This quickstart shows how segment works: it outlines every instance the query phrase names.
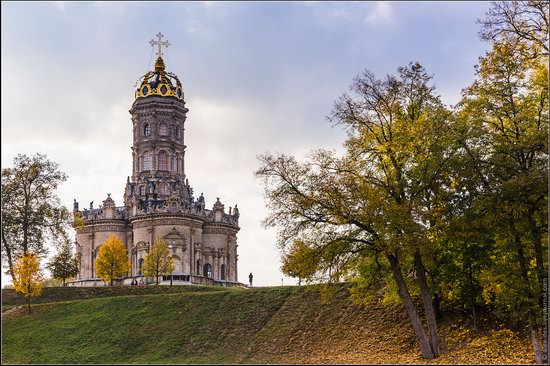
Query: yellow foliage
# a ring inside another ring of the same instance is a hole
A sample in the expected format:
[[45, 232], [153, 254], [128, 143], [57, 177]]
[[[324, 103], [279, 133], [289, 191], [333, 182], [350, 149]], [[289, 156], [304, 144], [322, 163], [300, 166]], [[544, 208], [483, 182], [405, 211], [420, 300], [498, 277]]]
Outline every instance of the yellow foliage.
[[73, 214], [73, 227], [76, 229], [80, 229], [84, 227], [84, 219], [83, 214], [79, 211], [75, 211]]
[[34, 253], [29, 252], [18, 259], [13, 268], [14, 278], [14, 290], [21, 293], [28, 299], [28, 312], [31, 313], [31, 297], [37, 297], [42, 293], [43, 279], [38, 258]]
[[123, 242], [115, 236], [111, 234], [108, 238], [106, 242], [101, 245], [98, 256], [96, 260], [96, 273], [103, 281], [113, 283], [113, 280], [124, 276], [129, 271], [131, 267], [125, 246]]
[[300, 283], [302, 279], [307, 281], [313, 278], [314, 275], [318, 268], [320, 259], [318, 254], [315, 251], [302, 241], [295, 241], [288, 252], [283, 256], [281, 270], [286, 275], [299, 279]]
[[14, 289], [18, 292], [22, 293], [26, 297], [34, 297], [39, 296], [42, 292], [43, 277], [40, 268], [40, 264], [37, 256], [33, 253], [27, 253], [27, 254], [18, 259], [13, 269], [15, 277], [14, 284]]
[[158, 277], [162, 275], [168, 275], [172, 273], [175, 267], [174, 266], [172, 257], [168, 248], [165, 240], [157, 239], [153, 245], [150, 252], [147, 255], [144, 260], [142, 271], [147, 276], [155, 277], [158, 285]]

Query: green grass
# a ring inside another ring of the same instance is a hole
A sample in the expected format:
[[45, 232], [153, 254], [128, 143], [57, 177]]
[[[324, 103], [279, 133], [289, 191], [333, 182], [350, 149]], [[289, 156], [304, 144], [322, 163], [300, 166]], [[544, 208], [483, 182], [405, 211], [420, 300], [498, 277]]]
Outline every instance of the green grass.
[[138, 296], [124, 296], [36, 305], [33, 314], [3, 319], [3, 362], [8, 363], [127, 363], [238, 362], [242, 354], [233, 352], [246, 346], [249, 336], [258, 332], [292, 292], [289, 288], [252, 291], [233, 289], [218, 290], [207, 292]]
[[[107, 286], [103, 287], [45, 287], [40, 297], [31, 299], [33, 303], [42, 303], [62, 301], [86, 299], [102, 297], [124, 296], [131, 295], [166, 294], [171, 293], [224, 291], [226, 288], [219, 286], [205, 286], [195, 285], [173, 286], [157, 286], [151, 285], [149, 286], [115, 286], [111, 287]], [[16, 292], [12, 289], [2, 289], [2, 306], [13, 305], [22, 305], [26, 304], [26, 300], [22, 294]]]
[[[364, 308], [349, 302], [346, 286], [339, 285], [330, 301], [321, 301], [319, 287], [284, 287], [241, 289], [230, 289], [209, 287], [176, 293], [122, 295], [107, 297], [68, 301], [59, 295], [56, 302], [33, 305], [33, 314], [27, 315], [22, 307], [19, 312], [3, 315], [2, 330], [2, 362], [7, 364], [28, 363], [258, 363], [357, 363], [422, 362], [406, 315], [401, 305], [385, 306], [375, 303]], [[501, 336], [502, 340], [511, 343], [496, 349], [495, 358], [487, 359], [487, 347], [473, 349], [481, 355], [473, 358], [464, 335], [456, 341], [452, 323], [441, 325], [444, 351], [449, 357], [441, 359], [446, 363], [464, 360], [479, 363], [496, 363], [503, 360], [513, 363], [530, 361], [528, 348], [518, 354], [518, 347], [525, 347], [524, 340]], [[509, 355], [503, 349], [514, 349], [515, 354]], [[488, 337], [484, 342], [491, 346], [493, 338]]]

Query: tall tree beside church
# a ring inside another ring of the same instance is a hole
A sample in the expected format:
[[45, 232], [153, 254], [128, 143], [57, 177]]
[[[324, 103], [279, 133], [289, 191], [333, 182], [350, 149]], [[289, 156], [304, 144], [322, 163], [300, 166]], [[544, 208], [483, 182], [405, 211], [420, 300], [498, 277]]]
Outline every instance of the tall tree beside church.
[[145, 257], [142, 269], [145, 275], [151, 277], [155, 277], [157, 286], [159, 283], [159, 277], [163, 275], [171, 275], [175, 267], [174, 268], [173, 260], [165, 240], [161, 239], [157, 239], [154, 243], [150, 251]]
[[[450, 113], [443, 105], [430, 84], [432, 78], [418, 62], [398, 69], [398, 76], [389, 75], [381, 81], [368, 71], [355, 79], [351, 87], [351, 94], [344, 94], [336, 104], [331, 120], [347, 127], [348, 137], [345, 143], [348, 153], [342, 158], [336, 157], [333, 153], [321, 150], [312, 152], [307, 163], [300, 163], [290, 156], [266, 154], [260, 157], [260, 167], [255, 174], [264, 179], [270, 213], [265, 222], [266, 226], [278, 227], [279, 244], [283, 248], [294, 241], [299, 240], [338, 261], [338, 272], [356, 272], [362, 261], [383, 258], [388, 261], [389, 267], [379, 267], [390, 271], [415, 332], [423, 357], [430, 359], [439, 355], [439, 341], [431, 291], [427, 280], [424, 261], [434, 243], [428, 232], [438, 219], [432, 209], [443, 186], [451, 184], [444, 173], [454, 152], [454, 138]], [[410, 282], [402, 275], [414, 269], [417, 275], [416, 284], [420, 290], [428, 325], [428, 335], [411, 296]], [[318, 263], [326, 266], [327, 256]]]
[[109, 282], [112, 287], [114, 279], [119, 279], [127, 274], [131, 267], [126, 249], [124, 243], [114, 235], [110, 234], [106, 242], [101, 245], [95, 263], [97, 275], [104, 281]]
[[28, 313], [31, 314], [31, 298], [39, 296], [42, 292], [43, 277], [40, 269], [40, 265], [38, 257], [35, 253], [27, 252], [20, 257], [16, 262], [13, 269], [14, 277], [14, 290], [21, 293], [27, 298], [28, 308]]
[[50, 261], [47, 266], [51, 272], [53, 279], [61, 280], [65, 288], [67, 279], [73, 278], [77, 275], [79, 270], [78, 265], [78, 261], [76, 257], [72, 254], [70, 242], [68, 241], [61, 246], [57, 254]]
[[14, 263], [17, 258], [31, 251], [40, 256], [44, 256], [47, 252], [46, 241], [51, 240], [56, 243], [65, 240], [70, 226], [70, 215], [67, 209], [61, 205], [56, 193], [58, 186], [67, 179], [66, 175], [58, 169], [58, 164], [47, 159], [45, 155], [37, 154], [31, 157], [19, 154], [14, 160], [14, 166], [10, 168], [2, 168], [2, 191], [2, 253], [7, 263], [3, 263], [14, 280], [13, 267]]
[[536, 363], [546, 363], [548, 359], [545, 347], [541, 347], [539, 329], [541, 322], [544, 291], [542, 290], [548, 278], [547, 266], [548, 210], [548, 33], [549, 6], [547, 1], [494, 2], [482, 23], [481, 38], [492, 42], [492, 49], [481, 59], [476, 69], [476, 81], [464, 90], [459, 112], [472, 137], [463, 141], [483, 189], [479, 202], [492, 229], [494, 248], [491, 252], [493, 264], [482, 271], [480, 277], [485, 302], [491, 303], [496, 310], [516, 320], [527, 324], [530, 332]]
[[[477, 135], [483, 136], [482, 144], [471, 141], [468, 146], [472, 160], [476, 165], [480, 181], [485, 187], [482, 201], [491, 220], [496, 247], [493, 254], [495, 264], [482, 273], [486, 282], [485, 299], [494, 303], [497, 308], [516, 319], [525, 321], [529, 327], [535, 355], [539, 364], [545, 356], [540, 346], [539, 331], [544, 281], [547, 280], [548, 162], [548, 58], [544, 56], [533, 58], [531, 52], [527, 52], [528, 43], [515, 43], [512, 38], [503, 38], [493, 44], [493, 49], [482, 58], [476, 71], [477, 80], [464, 91], [464, 97], [460, 105], [462, 117]], [[492, 291], [494, 284], [500, 284], [502, 291]]]

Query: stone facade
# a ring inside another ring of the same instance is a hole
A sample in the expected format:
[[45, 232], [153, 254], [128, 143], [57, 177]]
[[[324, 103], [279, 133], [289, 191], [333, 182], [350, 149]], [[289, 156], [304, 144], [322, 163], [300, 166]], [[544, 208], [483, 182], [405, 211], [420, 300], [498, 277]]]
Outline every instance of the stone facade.
[[79, 203], [75, 200], [73, 210], [84, 217], [84, 226], [76, 230], [76, 250], [79, 261], [80, 271], [72, 286], [104, 285], [96, 274], [94, 263], [100, 247], [112, 233], [125, 243], [132, 269], [119, 283], [130, 284], [136, 280], [141, 284], [150, 281], [142, 275], [141, 268], [144, 258], [157, 238], [166, 240], [174, 260], [175, 269], [171, 277], [164, 277], [164, 283], [190, 283], [231, 285], [238, 283], [237, 260], [237, 233], [239, 229], [239, 211], [236, 205], [227, 212], [218, 197], [211, 210], [205, 208], [205, 199], [202, 193], [196, 200], [193, 191], [185, 174], [185, 158], [184, 127], [187, 113], [181, 84], [176, 76], [165, 71], [164, 62], [159, 55], [155, 65], [155, 70], [147, 73], [136, 93], [136, 98], [130, 110], [133, 128], [132, 165], [132, 175], [128, 177], [125, 188], [123, 206], [117, 207], [110, 194], [97, 209], [90, 203], [89, 209], [79, 210]]

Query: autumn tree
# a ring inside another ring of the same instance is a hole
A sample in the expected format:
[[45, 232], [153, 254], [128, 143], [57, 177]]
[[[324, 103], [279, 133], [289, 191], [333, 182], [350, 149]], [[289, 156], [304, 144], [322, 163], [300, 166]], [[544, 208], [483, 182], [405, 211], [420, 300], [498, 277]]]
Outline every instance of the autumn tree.
[[97, 275], [105, 282], [109, 282], [112, 287], [113, 284], [113, 280], [120, 278], [127, 274], [131, 267], [126, 249], [124, 243], [114, 235], [112, 234], [108, 237], [107, 241], [100, 246], [99, 253], [95, 263]]
[[146, 256], [144, 260], [143, 267], [143, 273], [147, 276], [151, 277], [155, 277], [157, 286], [159, 283], [159, 277], [162, 275], [168, 275], [172, 273], [175, 267], [174, 268], [173, 260], [165, 240], [161, 239], [157, 239], [154, 243], [150, 251]]
[[[362, 261], [383, 258], [389, 265], [379, 267], [390, 271], [410, 319], [424, 358], [433, 358], [439, 356], [439, 339], [431, 292], [425, 269], [426, 254], [433, 252], [433, 237], [428, 234], [439, 218], [432, 209], [443, 186], [450, 185], [450, 178], [444, 174], [455, 150], [451, 113], [443, 106], [431, 83], [432, 76], [428, 75], [421, 65], [415, 63], [398, 69], [398, 76], [389, 75], [381, 81], [368, 71], [354, 80], [349, 93], [344, 94], [336, 104], [330, 120], [347, 128], [346, 155], [340, 159], [333, 153], [322, 150], [311, 152], [307, 163], [300, 163], [290, 156], [265, 154], [259, 158], [261, 166], [255, 174], [264, 180], [270, 213], [265, 221], [265, 225], [279, 228], [279, 244], [283, 248], [298, 239], [322, 253], [331, 253], [331, 257], [339, 262], [337, 273], [356, 273]], [[412, 299], [410, 285], [402, 273], [415, 272], [428, 326], [427, 334], [416, 306]], [[326, 256], [318, 263], [326, 263]]]
[[522, 50], [524, 56], [536, 58], [540, 56], [548, 56], [549, 26], [549, 1], [532, 0], [528, 1], [494, 1], [485, 18], [477, 21], [483, 26], [479, 34], [484, 40], [492, 42], [499, 42], [506, 38], [514, 44], [525, 43], [528, 47]]
[[73, 223], [72, 221], [73, 228], [77, 229], [82, 229], [85, 225], [85, 220], [83, 215], [82, 212], [78, 211], [74, 211], [73, 214]]
[[47, 266], [51, 273], [53, 278], [61, 280], [64, 287], [66, 286], [66, 280], [75, 277], [78, 273], [79, 270], [77, 258], [72, 254], [70, 243], [67, 242], [61, 246], [57, 254], [50, 261]]
[[315, 251], [301, 241], [295, 241], [289, 249], [287, 253], [283, 256], [281, 269], [282, 273], [291, 277], [298, 278], [299, 284], [300, 286], [302, 280], [310, 281], [318, 270], [319, 257]]
[[66, 175], [58, 169], [58, 164], [51, 161], [44, 155], [37, 154], [31, 157], [24, 155], [19, 155], [15, 158], [13, 167], [2, 169], [2, 226], [1, 230], [2, 240], [2, 257], [6, 259], [5, 265], [14, 281], [13, 267], [15, 259], [31, 251], [38, 256], [43, 256], [48, 252], [45, 245], [48, 241], [61, 242], [66, 239], [70, 222], [70, 215], [67, 209], [61, 205], [56, 193], [58, 186], [66, 180]]
[[22, 255], [16, 262], [13, 268], [14, 280], [13, 284], [15, 291], [22, 293], [27, 298], [28, 306], [28, 313], [31, 314], [31, 298], [39, 296], [42, 292], [43, 277], [40, 269], [40, 265], [38, 257], [35, 253], [29, 252]]
[[539, 364], [546, 356], [540, 346], [539, 329], [542, 307], [542, 289], [547, 278], [548, 164], [548, 57], [539, 53], [535, 58], [528, 42], [517, 42], [513, 36], [501, 36], [493, 45], [492, 50], [481, 59], [476, 69], [476, 81], [464, 91], [463, 99], [459, 105], [461, 118], [470, 130], [470, 137], [462, 141], [477, 172], [478, 180], [483, 187], [479, 202], [486, 212], [486, 219], [490, 220], [495, 247], [491, 254], [495, 264], [481, 273], [485, 301], [490, 302], [505, 315], [528, 323], [536, 360]]

